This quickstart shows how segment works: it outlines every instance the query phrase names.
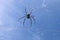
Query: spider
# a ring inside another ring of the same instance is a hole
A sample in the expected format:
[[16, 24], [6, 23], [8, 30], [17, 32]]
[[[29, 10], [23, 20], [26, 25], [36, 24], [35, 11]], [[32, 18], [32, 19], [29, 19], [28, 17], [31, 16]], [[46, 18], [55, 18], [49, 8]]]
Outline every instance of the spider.
[[18, 19], [21, 20], [23, 18], [24, 18], [23, 24], [23, 26], [25, 22], [27, 18], [28, 19], [29, 19], [31, 23], [31, 27], [32, 25], [32, 20], [33, 20], [35, 24], [36, 22], [34, 16], [31, 15], [33, 10], [34, 9], [30, 10], [29, 14], [25, 8], [25, 15], [24, 16]]

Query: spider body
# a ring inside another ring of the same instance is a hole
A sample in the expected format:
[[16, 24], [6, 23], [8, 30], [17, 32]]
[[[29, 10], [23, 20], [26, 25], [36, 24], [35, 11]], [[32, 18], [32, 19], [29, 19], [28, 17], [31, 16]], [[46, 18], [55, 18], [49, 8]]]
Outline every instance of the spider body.
[[25, 8], [25, 13], [26, 13], [23, 17], [19, 18], [19, 20], [23, 18], [24, 18], [23, 25], [24, 25], [26, 19], [29, 19], [31, 22], [31, 27], [32, 25], [32, 18], [35, 24], [35, 20], [34, 16], [31, 15], [32, 11], [31, 9], [29, 13], [28, 13]]
[[27, 19], [30, 19], [30, 14], [27, 14], [26, 18], [27, 16]]

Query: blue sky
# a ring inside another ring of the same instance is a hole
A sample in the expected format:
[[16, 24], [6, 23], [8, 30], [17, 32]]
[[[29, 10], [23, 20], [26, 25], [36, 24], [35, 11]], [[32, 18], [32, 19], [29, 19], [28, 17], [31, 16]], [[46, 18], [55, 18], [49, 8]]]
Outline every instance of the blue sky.
[[[60, 40], [60, 0], [0, 0], [0, 40]], [[25, 26], [23, 26], [23, 22], [24, 18], [22, 20], [21, 19], [19, 23], [18, 19], [23, 16], [24, 16], [25, 12], [24, 9], [27, 8], [28, 13], [32, 8], [33, 10], [32, 15], [36, 16], [35, 17], [36, 23], [35, 25], [33, 20], [32, 23], [33, 21], [32, 26], [31, 28], [30, 25], [27, 24], [30, 24], [30, 21], [28, 20], [25, 21]]]

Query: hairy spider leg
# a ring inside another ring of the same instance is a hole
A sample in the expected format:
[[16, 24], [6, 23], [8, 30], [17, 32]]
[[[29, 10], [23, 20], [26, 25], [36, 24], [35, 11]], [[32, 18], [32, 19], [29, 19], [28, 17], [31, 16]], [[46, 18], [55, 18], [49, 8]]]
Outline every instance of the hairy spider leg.
[[30, 17], [31, 27], [32, 25], [32, 19]]
[[26, 18], [24, 18], [23, 25], [23, 27], [26, 19]]
[[35, 24], [36, 22], [36, 21], [34, 17], [35, 16], [31, 16], [34, 21]]
[[19, 18], [19, 20], [18, 21], [25, 17], [24, 15], [23, 17]]

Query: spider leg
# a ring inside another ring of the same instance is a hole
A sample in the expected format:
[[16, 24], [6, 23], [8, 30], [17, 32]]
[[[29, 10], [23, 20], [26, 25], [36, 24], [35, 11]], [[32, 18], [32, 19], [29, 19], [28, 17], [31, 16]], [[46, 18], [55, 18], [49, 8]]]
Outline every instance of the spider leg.
[[31, 15], [33, 10], [33, 9], [31, 9], [30, 12]]
[[25, 7], [25, 12], [27, 16], [27, 11]]
[[31, 16], [34, 21], [35, 24], [36, 22], [36, 21], [34, 17], [35, 16]]
[[26, 18], [25, 18], [23, 22], [23, 27], [24, 25]]
[[24, 15], [23, 17], [19, 18], [18, 21], [25, 17]]
[[32, 19], [30, 17], [31, 27], [32, 25]]

